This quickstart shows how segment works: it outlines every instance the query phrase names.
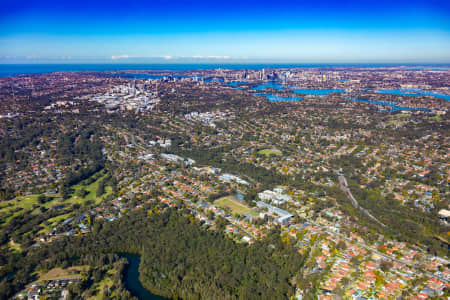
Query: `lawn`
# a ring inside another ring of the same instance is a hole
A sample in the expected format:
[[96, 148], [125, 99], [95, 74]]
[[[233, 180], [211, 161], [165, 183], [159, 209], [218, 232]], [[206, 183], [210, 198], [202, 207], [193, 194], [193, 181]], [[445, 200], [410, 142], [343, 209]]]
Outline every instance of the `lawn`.
[[399, 113], [401, 114], [398, 114], [392, 115], [396, 118], [409, 118], [411, 115], [408, 113]]
[[[102, 198], [112, 193], [112, 189], [109, 185], [105, 187], [105, 192], [101, 197], [97, 197], [96, 195], [99, 182], [107, 175], [105, 175], [101, 177], [96, 181], [91, 184], [86, 186], [79, 184], [72, 186], [72, 188], [75, 192], [73, 193], [71, 198], [66, 201], [70, 201], [72, 203], [79, 203], [84, 202], [90, 200], [94, 200], [95, 204], [99, 204], [102, 202]], [[84, 198], [78, 197], [77, 192], [82, 189], [83, 189], [89, 192]]]
[[39, 277], [38, 281], [54, 280], [58, 279], [71, 278], [77, 278], [81, 277], [81, 273], [89, 268], [86, 266], [73, 266], [75, 267], [70, 267], [66, 269], [59, 268], [55, 268], [50, 270], [46, 273], [44, 274], [40, 274]]
[[12, 240], [11, 239], [9, 243], [9, 247], [13, 252], [17, 252], [18, 253], [22, 252], [21, 245], [18, 243], [16, 243]]
[[249, 214], [253, 216], [254, 217], [258, 217], [259, 215], [258, 211], [257, 213], [253, 208], [252, 210], [250, 210]]
[[242, 215], [247, 213], [251, 211], [251, 208], [235, 200], [229, 199], [232, 197], [224, 197], [215, 201], [214, 204], [215, 204], [223, 208], [225, 208], [229, 209], [234, 213], [240, 214]]
[[[3, 204], [0, 209], [0, 214], [5, 214], [9, 216], [5, 218], [4, 220], [5, 224], [9, 223], [9, 222], [12, 218], [17, 216], [29, 210], [33, 207], [34, 204], [37, 204], [37, 201], [38, 195], [30, 195], [28, 196], [18, 197], [12, 200], [6, 201], [1, 204]], [[9, 215], [12, 210], [16, 210], [18, 209], [20, 210], [16, 211], [10, 215]]]
[[436, 121], [442, 121], [442, 116], [441, 115], [438, 115], [428, 118]]
[[279, 150], [275, 149], [265, 149], [258, 151], [258, 155], [259, 154], [267, 156], [275, 155], [276, 156], [281, 156], [282, 154], [283, 153]]
[[37, 201], [38, 195], [28, 195], [30, 196], [19, 197], [12, 200], [7, 201], [3, 202], [1, 207], [0, 209], [0, 213], [5, 212], [7, 212], [13, 209], [20, 208], [27, 210], [31, 209], [33, 205], [33, 204], [37, 203]]
[[[43, 206], [47, 208], [50, 208], [56, 205], [63, 204], [82, 204], [91, 199], [97, 205], [103, 201], [103, 198], [112, 193], [112, 189], [109, 185], [105, 187], [105, 193], [100, 197], [96, 196], [99, 181], [103, 179], [106, 175], [105, 175], [89, 185], [85, 186], [78, 184], [71, 187], [74, 191], [69, 199], [63, 200], [59, 194], [51, 195], [53, 199], [43, 204], [39, 204], [37, 200], [40, 195], [33, 195], [23, 196], [1, 203], [0, 210], [0, 214], [8, 215], [5, 219], [5, 224], [9, 223], [12, 218], [32, 209], [34, 205]], [[83, 188], [89, 193], [83, 198], [79, 197], [76, 192]], [[36, 214], [40, 211], [38, 206], [32, 213]], [[16, 209], [21, 209], [18, 211], [9, 215], [9, 212]], [[50, 226], [46, 226], [45, 230], [49, 230]], [[60, 220], [56, 219], [53, 222]]]
[[113, 269], [109, 269], [104, 276], [101, 281], [94, 283], [93, 287], [91, 289], [96, 291], [96, 295], [93, 296], [88, 299], [95, 300], [99, 300], [104, 299], [106, 298], [104, 294], [103, 295], [105, 288], [109, 288], [113, 287], [114, 283], [114, 282], [113, 278], [117, 270]]
[[50, 231], [51, 229], [64, 220], [68, 218], [72, 215], [72, 213], [69, 213], [61, 215], [49, 219], [46, 221], [50, 224], [46, 225], [42, 224], [40, 225], [41, 227], [44, 226], [38, 233], [39, 234], [46, 233]]
[[[96, 205], [100, 204], [105, 196], [112, 193], [112, 189], [109, 185], [105, 187], [105, 193], [101, 197], [97, 197], [96, 194], [99, 182], [99, 181], [103, 179], [106, 175], [100, 178], [96, 181], [89, 185], [85, 186], [78, 184], [71, 187], [74, 191], [71, 197], [65, 201], [61, 200], [61, 203], [68, 203], [72, 204], [76, 203], [80, 204], [90, 200], [94, 201]], [[70, 218], [71, 213], [66, 214], [55, 217], [48, 220], [50, 223], [47, 225], [41, 224], [42, 229], [38, 233], [44, 233], [48, 232], [56, 225], [65, 219]], [[83, 199], [77, 195], [78, 190], [82, 189], [82, 188], [89, 192]], [[47, 202], [45, 205], [47, 206]]]

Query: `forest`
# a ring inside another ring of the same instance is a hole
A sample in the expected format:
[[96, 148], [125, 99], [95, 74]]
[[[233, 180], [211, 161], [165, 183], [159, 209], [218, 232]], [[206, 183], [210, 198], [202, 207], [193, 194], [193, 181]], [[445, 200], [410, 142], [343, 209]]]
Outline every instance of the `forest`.
[[303, 266], [303, 258], [291, 244], [281, 241], [279, 227], [268, 234], [268, 238], [250, 245], [237, 243], [226, 237], [223, 232], [203, 229], [195, 218], [187, 213], [173, 209], [167, 209], [158, 214], [147, 214], [157, 203], [142, 210], [131, 213], [114, 222], [97, 222], [92, 224], [92, 233], [79, 237], [68, 237], [36, 249], [30, 249], [20, 255], [2, 253], [2, 263], [12, 276], [3, 273], [0, 285], [0, 298], [7, 298], [33, 279], [33, 270], [48, 270], [57, 266], [67, 267], [71, 265], [88, 264], [98, 266], [108, 255], [120, 253], [131, 253], [141, 255], [140, 278], [143, 285], [153, 293], [173, 298], [196, 299], [284, 299], [294, 294], [295, 275]]

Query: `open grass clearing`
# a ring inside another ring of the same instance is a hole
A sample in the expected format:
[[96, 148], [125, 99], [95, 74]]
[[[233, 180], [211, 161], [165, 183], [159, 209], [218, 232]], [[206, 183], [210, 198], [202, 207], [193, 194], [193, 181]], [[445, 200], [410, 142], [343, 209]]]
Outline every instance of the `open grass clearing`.
[[38, 233], [38, 234], [47, 233], [54, 227], [63, 221], [68, 218], [73, 214], [71, 213], [66, 213], [68, 214], [63, 214], [47, 220], [48, 225], [41, 224], [40, 226], [43, 227]]
[[[49, 196], [53, 199], [42, 204], [38, 204], [38, 194], [17, 197], [11, 200], [0, 203], [0, 215], [4, 213], [7, 217], [3, 220], [5, 225], [13, 218], [33, 209], [33, 206], [36, 207], [31, 213], [35, 214], [39, 213], [39, 207], [43, 206], [48, 209], [54, 206], [61, 205], [82, 204], [89, 200], [93, 201], [97, 205], [103, 201], [103, 198], [113, 193], [111, 186], [105, 186], [105, 193], [99, 197], [96, 195], [99, 183], [107, 175], [104, 175], [97, 180], [89, 185], [85, 186], [78, 184], [71, 187], [74, 191], [69, 199], [63, 200], [59, 193]], [[77, 195], [77, 194], [80, 189], [84, 189], [88, 192], [84, 198]]]
[[18, 197], [14, 199], [7, 201], [3, 202], [1, 207], [0, 209], [0, 213], [6, 213], [10, 211], [15, 209], [20, 208], [24, 210], [28, 210], [32, 208], [33, 204], [37, 204], [37, 199], [39, 195], [27, 195], [29, 196]]
[[39, 278], [38, 281], [44, 281], [62, 279], [78, 278], [82, 276], [82, 273], [88, 269], [88, 266], [73, 266], [75, 267], [70, 267], [66, 269], [58, 268], [56, 268], [52, 269], [45, 273], [41, 274], [39, 274]]
[[261, 149], [263, 150], [259, 150], [257, 153], [261, 155], [269, 156], [273, 155], [277, 156], [281, 156], [282, 154], [283, 153], [279, 150], [275, 149]]
[[231, 210], [233, 214], [234, 213], [240, 214], [242, 215], [250, 212], [251, 208], [239, 202], [235, 199], [234, 198], [233, 200], [234, 196], [228, 196], [218, 199], [213, 203], [223, 208], [225, 208]]
[[15, 242], [11, 239], [8, 245], [10, 249], [14, 252], [18, 252], [18, 253], [22, 252], [22, 249], [20, 244]]
[[114, 283], [113, 279], [116, 272], [117, 271], [113, 269], [109, 269], [104, 276], [101, 281], [94, 283], [94, 286], [91, 288], [96, 291], [96, 294], [88, 299], [96, 300], [100, 300], [105, 299], [106, 295], [104, 295], [104, 292], [105, 288], [110, 288], [112, 287]]
[[[102, 196], [98, 197], [96, 196], [99, 184], [99, 182], [105, 178], [107, 174], [105, 174], [94, 182], [89, 185], [85, 186], [81, 184], [79, 184], [72, 186], [72, 189], [74, 189], [74, 193], [73, 193], [71, 198], [68, 201], [72, 200], [75, 203], [81, 203], [86, 201], [91, 200], [95, 202], [95, 204], [99, 204], [101, 203], [103, 199], [102, 198], [112, 193], [112, 189], [109, 185], [105, 187], [105, 192]], [[85, 197], [82, 198], [76, 194], [82, 189], [83, 189], [87, 191], [88, 192]]]
[[437, 116], [430, 117], [428, 118], [434, 120], [439, 122], [443, 120], [441, 115], [435, 115]]

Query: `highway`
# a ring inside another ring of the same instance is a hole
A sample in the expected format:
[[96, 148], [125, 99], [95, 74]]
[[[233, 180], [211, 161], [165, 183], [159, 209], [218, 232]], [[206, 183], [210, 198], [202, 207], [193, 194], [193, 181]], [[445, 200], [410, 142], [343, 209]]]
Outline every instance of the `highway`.
[[359, 205], [359, 204], [352, 194], [348, 186], [346, 179], [341, 173], [338, 178], [339, 178], [339, 183], [341, 188], [350, 200], [353, 206], [361, 211], [368, 217], [383, 227], [387, 227], [385, 225], [372, 215], [365, 209]]

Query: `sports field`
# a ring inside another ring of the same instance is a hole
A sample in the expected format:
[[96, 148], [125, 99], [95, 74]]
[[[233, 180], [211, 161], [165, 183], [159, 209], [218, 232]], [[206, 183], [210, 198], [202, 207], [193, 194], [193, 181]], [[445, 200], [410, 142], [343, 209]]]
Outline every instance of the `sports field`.
[[230, 199], [231, 197], [227, 196], [229, 197], [224, 197], [219, 199], [214, 202], [214, 204], [223, 208], [227, 208], [231, 210], [233, 212], [231, 213], [244, 214], [250, 212], [251, 208], [243, 204], [242, 204], [235, 200]]

